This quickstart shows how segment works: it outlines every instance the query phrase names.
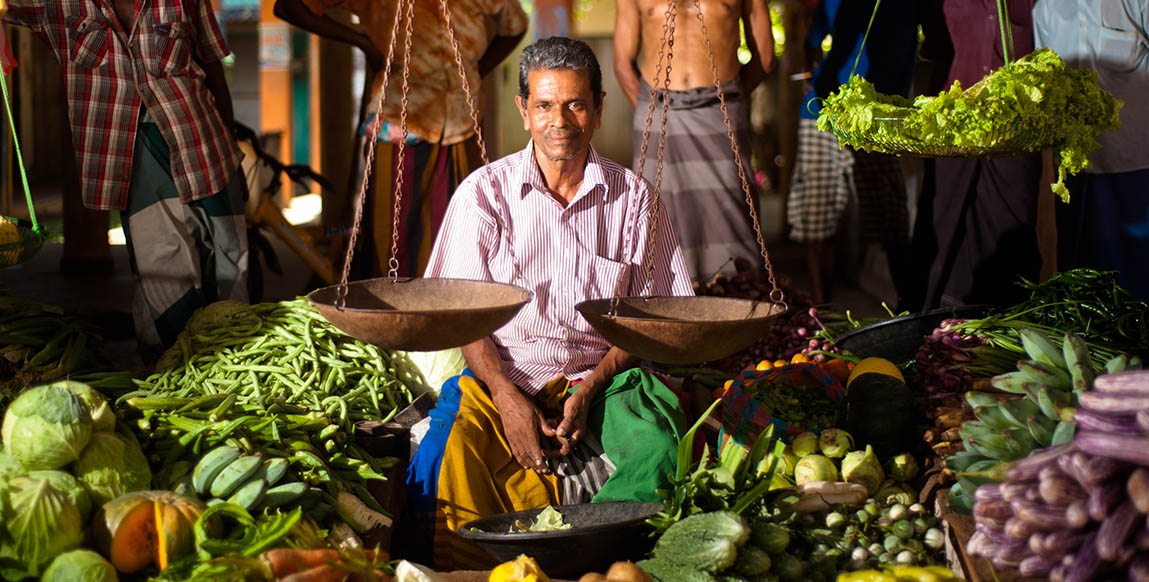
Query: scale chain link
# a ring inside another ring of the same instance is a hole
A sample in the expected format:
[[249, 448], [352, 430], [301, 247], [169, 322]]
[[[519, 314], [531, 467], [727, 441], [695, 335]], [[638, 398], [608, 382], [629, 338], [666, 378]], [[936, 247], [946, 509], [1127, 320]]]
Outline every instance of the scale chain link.
[[405, 23], [405, 38], [401, 96], [400, 119], [401, 136], [396, 151], [397, 158], [395, 176], [394, 200], [393, 204], [390, 257], [388, 263], [389, 269], [388, 276], [393, 283], [397, 282], [398, 276], [399, 261], [397, 257], [398, 249], [399, 224], [401, 211], [401, 201], [403, 197], [405, 154], [406, 144], [409, 133], [407, 125], [410, 59], [413, 31], [413, 11], [415, 0], [407, 0]]
[[369, 128], [367, 138], [363, 174], [358, 197], [356, 201], [353, 224], [342, 268], [341, 281], [337, 289], [337, 295], [334, 306], [341, 311], [345, 306], [348, 287], [348, 282], [352, 260], [361, 228], [363, 212], [377, 145], [377, 140], [383, 121], [382, 111], [390, 75], [394, 52], [395, 40], [400, 29], [402, 10], [402, 3], [406, 0], [400, 0], [393, 22], [391, 40], [383, 67], [383, 81], [376, 103], [376, 116]]

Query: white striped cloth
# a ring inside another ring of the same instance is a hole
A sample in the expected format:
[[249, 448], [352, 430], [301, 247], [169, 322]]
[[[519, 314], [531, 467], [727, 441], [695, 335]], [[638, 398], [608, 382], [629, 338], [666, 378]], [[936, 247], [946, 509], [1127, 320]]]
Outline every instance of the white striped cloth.
[[[547, 382], [560, 376], [573, 380], [585, 378], [611, 347], [574, 309], [580, 301], [613, 297], [620, 277], [626, 277], [622, 295], [693, 295], [692, 285], [667, 212], [661, 203], [653, 255], [655, 265], [653, 287], [647, 282], [646, 262], [651, 194], [646, 182], [627, 169], [598, 155], [591, 146], [580, 190], [566, 207], [549, 194], [533, 154], [532, 142], [524, 149], [476, 171], [460, 184], [451, 201], [424, 276], [507, 282], [533, 290], [534, 298], [511, 321], [493, 335], [507, 377], [521, 389], [533, 395]], [[503, 216], [509, 236], [499, 232], [499, 216]], [[512, 251], [521, 271], [516, 278], [512, 264]]]

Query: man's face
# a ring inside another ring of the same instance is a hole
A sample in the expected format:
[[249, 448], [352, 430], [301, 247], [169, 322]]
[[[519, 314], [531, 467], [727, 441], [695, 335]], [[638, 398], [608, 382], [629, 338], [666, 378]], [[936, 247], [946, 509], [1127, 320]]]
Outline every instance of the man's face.
[[520, 96], [516, 96], [516, 102], [526, 130], [530, 132], [536, 151], [551, 161], [565, 161], [573, 159], [586, 151], [595, 129], [601, 126], [601, 108], [595, 107], [595, 99], [590, 87], [589, 73], [567, 69], [533, 70], [528, 73], [529, 96], [525, 104]]

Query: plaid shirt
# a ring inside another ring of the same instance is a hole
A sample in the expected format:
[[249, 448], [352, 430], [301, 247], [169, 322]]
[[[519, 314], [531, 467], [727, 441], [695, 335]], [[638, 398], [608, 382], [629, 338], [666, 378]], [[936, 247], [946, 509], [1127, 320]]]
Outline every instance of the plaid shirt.
[[126, 207], [135, 139], [143, 106], [159, 128], [172, 152], [171, 171], [179, 197], [186, 202], [204, 198], [224, 189], [242, 158], [208, 91], [202, 64], [215, 62], [229, 53], [207, 0], [136, 0], [134, 26], [126, 32], [118, 21], [111, 0], [10, 0], [6, 21], [29, 27], [46, 41], [65, 72], [70, 117], [85, 206], [96, 209], [122, 209]]

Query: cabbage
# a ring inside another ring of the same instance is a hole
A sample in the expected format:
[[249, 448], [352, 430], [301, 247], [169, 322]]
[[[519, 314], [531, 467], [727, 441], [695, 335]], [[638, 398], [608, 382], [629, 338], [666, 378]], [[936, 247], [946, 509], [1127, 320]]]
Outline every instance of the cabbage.
[[43, 574], [40, 582], [118, 582], [118, 576], [114, 567], [100, 555], [90, 550], [78, 549], [57, 556]]
[[6, 521], [12, 549], [15, 556], [31, 574], [36, 575], [59, 554], [77, 547], [82, 543], [84, 534], [82, 515], [66, 494], [55, 488], [49, 480], [30, 476], [18, 476], [8, 482], [12, 514]]
[[822, 431], [819, 438], [819, 444], [822, 454], [831, 459], [841, 458], [854, 448], [854, 438], [845, 430], [829, 428]]
[[820, 454], [813, 453], [800, 458], [796, 466], [794, 475], [795, 481], [798, 485], [814, 481], [838, 481], [838, 471], [831, 460]]
[[5, 482], [14, 477], [25, 473], [28, 471], [5, 450], [0, 450], [0, 482]]
[[887, 469], [889, 476], [896, 480], [905, 482], [913, 480], [917, 475], [919, 471], [919, 467], [914, 456], [909, 453], [901, 453], [891, 458], [887, 463]]
[[817, 453], [819, 449], [819, 437], [811, 432], [803, 432], [793, 439], [791, 444], [793, 452], [800, 458], [804, 457], [810, 454]]
[[846, 454], [841, 463], [842, 476], [845, 481], [851, 483], [858, 483], [865, 486], [869, 495], [877, 493], [885, 478], [884, 472], [871, 445], [867, 445], [865, 451], [855, 451]]
[[444, 382], [450, 378], [460, 374], [465, 369], [467, 365], [459, 347], [445, 350], [429, 352], [394, 352], [394, 360], [400, 380], [416, 394], [427, 393], [438, 394]]
[[66, 388], [78, 396], [88, 407], [93, 423], [93, 431], [110, 431], [114, 430], [116, 418], [115, 411], [111, 408], [103, 395], [88, 385], [80, 382], [66, 380], [58, 382], [51, 385]]
[[126, 493], [147, 489], [151, 481], [151, 474], [147, 460], [138, 444], [118, 433], [97, 432], [93, 435], [90, 444], [84, 450], [74, 466], [73, 471], [77, 478], [86, 486], [94, 501], [101, 505]]
[[81, 513], [82, 518], [86, 521], [92, 509], [92, 499], [82, 483], [70, 474], [59, 470], [45, 470], [28, 472], [29, 477], [48, 481], [55, 489], [65, 494]]
[[29, 470], [56, 469], [75, 461], [88, 443], [92, 433], [92, 419], [87, 406], [82, 399], [68, 389], [55, 385], [46, 385], [33, 388], [24, 392], [13, 401], [5, 414], [0, 434], [6, 449], [16, 461]]

